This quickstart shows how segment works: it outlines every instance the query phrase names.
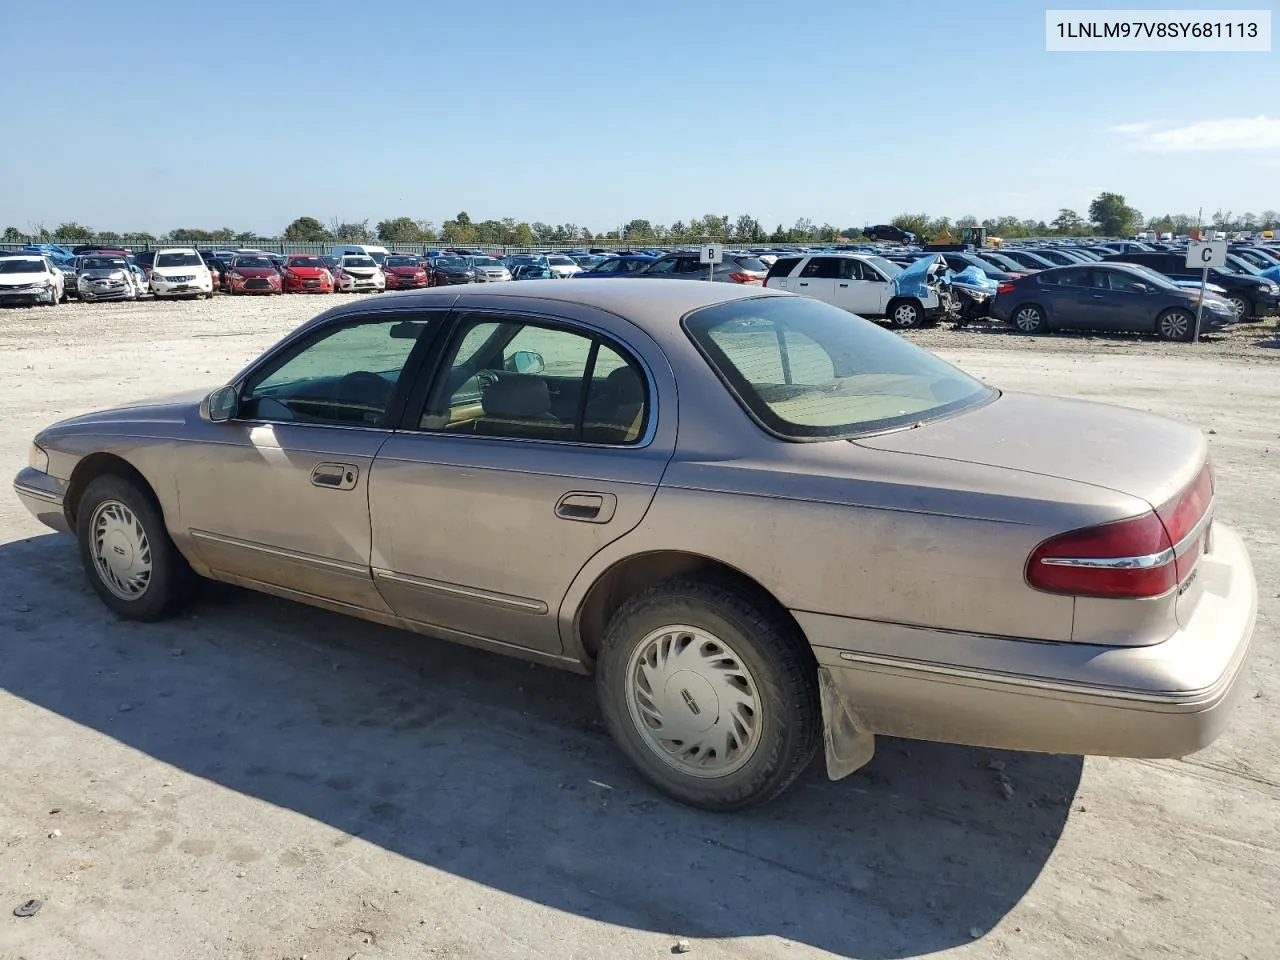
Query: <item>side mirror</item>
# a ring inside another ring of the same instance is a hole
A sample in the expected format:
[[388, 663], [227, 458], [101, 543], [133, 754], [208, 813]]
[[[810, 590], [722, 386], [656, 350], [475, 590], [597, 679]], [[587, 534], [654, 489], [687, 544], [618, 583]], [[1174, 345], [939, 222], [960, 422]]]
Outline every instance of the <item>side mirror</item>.
[[541, 374], [545, 369], [545, 363], [543, 358], [540, 354], [530, 351], [518, 351], [510, 358], [510, 366], [513, 371], [522, 374]]
[[1138, 281], [1134, 283], [1134, 289], [1142, 293], [1148, 293], [1151, 289], [1146, 283]]
[[202, 402], [200, 406], [200, 413], [203, 418], [211, 422], [220, 423], [231, 419], [238, 413], [239, 399], [238, 390], [233, 386], [225, 386], [212, 391]]

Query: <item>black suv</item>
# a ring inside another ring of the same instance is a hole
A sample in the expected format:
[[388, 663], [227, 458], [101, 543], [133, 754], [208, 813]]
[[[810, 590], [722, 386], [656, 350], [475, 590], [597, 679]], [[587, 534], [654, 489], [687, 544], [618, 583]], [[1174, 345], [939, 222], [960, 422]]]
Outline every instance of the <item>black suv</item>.
[[[1208, 268], [1208, 281], [1221, 287], [1226, 291], [1225, 297], [1230, 301], [1238, 319], [1261, 317], [1275, 313], [1280, 305], [1280, 287], [1268, 279], [1232, 272], [1222, 268]], [[1176, 281], [1201, 280], [1201, 269], [1186, 267], [1184, 253], [1148, 252], [1118, 253], [1103, 258], [1107, 261], [1140, 264], [1163, 274]]]

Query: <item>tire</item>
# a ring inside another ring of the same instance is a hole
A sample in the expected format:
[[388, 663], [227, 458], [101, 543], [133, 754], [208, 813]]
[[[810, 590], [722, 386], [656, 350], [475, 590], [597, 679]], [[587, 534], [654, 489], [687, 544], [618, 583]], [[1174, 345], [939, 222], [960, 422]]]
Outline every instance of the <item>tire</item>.
[[898, 329], [915, 329], [923, 326], [925, 322], [925, 314], [923, 306], [917, 301], [910, 299], [902, 299], [890, 303], [887, 310], [887, 316], [892, 326]]
[[1236, 321], [1244, 321], [1256, 315], [1256, 311], [1254, 305], [1247, 298], [1240, 296], [1231, 296], [1227, 298], [1233, 309]]
[[[123, 619], [152, 622], [170, 617], [191, 597], [197, 578], [169, 536], [159, 508], [150, 493], [131, 480], [109, 473], [91, 481], [78, 502], [76, 532], [81, 563], [91, 584], [106, 606]], [[128, 565], [123, 568], [110, 562], [111, 557], [125, 558]], [[101, 547], [95, 529], [106, 532]]]
[[1023, 304], [1015, 308], [1010, 317], [1011, 323], [1018, 332], [1033, 335], [1047, 332], [1047, 321], [1043, 309], [1034, 304]]
[[1158, 337], [1163, 340], [1181, 342], [1192, 341], [1195, 327], [1195, 318], [1193, 314], [1185, 310], [1174, 308], [1165, 311], [1157, 317], [1155, 330]]
[[[761, 804], [781, 794], [810, 763], [820, 747], [822, 731], [816, 666], [806, 640], [787, 617], [734, 583], [673, 578], [630, 598], [613, 616], [605, 632], [597, 665], [597, 691], [605, 724], [626, 756], [654, 786], [679, 802], [704, 810], [727, 812]], [[702, 726], [701, 758], [695, 761], [673, 755], [676, 748], [663, 748], [652, 722], [665, 712], [670, 720]], [[722, 705], [727, 696], [738, 700], [738, 710], [731, 714]], [[668, 698], [646, 682], [661, 680]], [[706, 705], [711, 704], [717, 716], [707, 724]], [[720, 756], [714, 740], [726, 748]]]

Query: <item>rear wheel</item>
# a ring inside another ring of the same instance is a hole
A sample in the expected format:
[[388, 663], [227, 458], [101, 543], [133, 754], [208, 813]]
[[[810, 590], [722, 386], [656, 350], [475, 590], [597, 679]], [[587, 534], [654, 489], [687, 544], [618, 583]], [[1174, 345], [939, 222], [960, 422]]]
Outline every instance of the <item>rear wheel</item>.
[[925, 321], [925, 315], [923, 307], [917, 300], [899, 300], [890, 304], [888, 311], [889, 320], [894, 327], [901, 329], [910, 329], [922, 327]]
[[812, 760], [820, 745], [821, 721], [815, 664], [806, 640], [782, 612], [735, 584], [677, 578], [661, 583], [627, 601], [611, 619], [602, 643], [597, 672], [597, 690], [605, 723], [627, 757], [654, 786], [683, 803], [713, 811], [737, 810], [767, 801], [784, 791]]
[[1232, 296], [1227, 299], [1235, 315], [1235, 319], [1239, 321], [1246, 320], [1255, 315], [1255, 310], [1253, 305], [1247, 298], [1240, 296]]
[[1029, 334], [1043, 333], [1047, 328], [1047, 322], [1044, 312], [1039, 306], [1032, 304], [1025, 304], [1017, 307], [1013, 314], [1013, 324], [1019, 332]]
[[143, 621], [161, 620], [175, 612], [190, 596], [197, 578], [169, 536], [160, 511], [151, 494], [133, 481], [109, 473], [91, 481], [77, 504], [77, 542], [82, 564], [91, 584], [104, 603], [122, 618]]
[[1187, 311], [1175, 308], [1166, 311], [1157, 318], [1156, 325], [1156, 333], [1161, 339], [1171, 341], [1188, 341], [1192, 339], [1195, 323], [1194, 315]]

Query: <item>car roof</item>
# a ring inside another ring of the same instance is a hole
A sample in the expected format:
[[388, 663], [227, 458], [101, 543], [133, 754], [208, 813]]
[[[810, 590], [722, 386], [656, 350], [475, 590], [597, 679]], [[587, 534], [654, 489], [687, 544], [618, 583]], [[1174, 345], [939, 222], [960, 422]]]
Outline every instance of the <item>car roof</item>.
[[540, 301], [543, 310], [552, 302], [587, 306], [620, 316], [649, 331], [668, 330], [686, 313], [703, 307], [750, 298], [794, 295], [761, 287], [691, 280], [676, 280], [645, 278], [619, 278], [606, 282], [553, 284], [551, 289], [529, 290], [521, 284], [481, 285], [482, 289], [440, 287], [386, 294], [373, 300], [361, 300], [333, 308], [313, 320], [312, 325], [342, 317], [391, 310], [408, 310], [452, 303], [456, 300], [463, 306], [470, 306], [464, 301], [481, 299], [487, 307], [497, 300], [524, 301], [512, 304], [512, 309], [536, 309]]

